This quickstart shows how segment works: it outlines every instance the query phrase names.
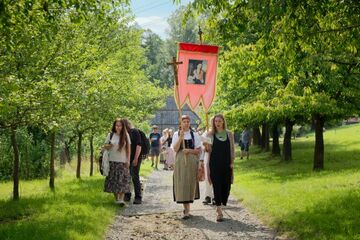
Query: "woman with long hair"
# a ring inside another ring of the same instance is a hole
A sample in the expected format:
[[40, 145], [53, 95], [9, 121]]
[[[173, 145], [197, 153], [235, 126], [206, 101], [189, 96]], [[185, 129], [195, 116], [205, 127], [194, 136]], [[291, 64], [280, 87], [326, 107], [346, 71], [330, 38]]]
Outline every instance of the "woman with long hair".
[[174, 133], [172, 141], [172, 147], [176, 153], [174, 170], [173, 179], [173, 194], [175, 203], [183, 204], [184, 209], [183, 212], [183, 219], [190, 219], [190, 205], [195, 199], [199, 199], [200, 196], [199, 191], [199, 185], [197, 179], [197, 173], [199, 165], [199, 156], [201, 149], [201, 142], [200, 137], [197, 133], [192, 131], [190, 127], [190, 117], [187, 115], [183, 115], [181, 118], [181, 129]]
[[104, 190], [106, 192], [113, 193], [115, 197], [115, 202], [121, 206], [124, 206], [123, 198], [125, 193], [130, 191], [130, 175], [129, 171], [130, 161], [130, 147], [131, 143], [130, 138], [125, 126], [124, 120], [117, 118], [113, 123], [112, 130], [108, 135], [105, 142], [104, 148], [108, 150], [109, 154], [108, 158], [110, 167], [109, 172], [105, 179]]
[[208, 170], [208, 179], [209, 183], [213, 185], [213, 190], [216, 208], [217, 216], [216, 220], [219, 222], [223, 221], [223, 216], [221, 206], [222, 205], [226, 206], [230, 192], [231, 185], [233, 180], [233, 171], [235, 154], [234, 149], [234, 138], [233, 133], [226, 128], [226, 122], [224, 117], [222, 114], [218, 114], [213, 117], [212, 122], [212, 129], [207, 136], [211, 139], [210, 143], [204, 142], [204, 145], [210, 156], [209, 161]]

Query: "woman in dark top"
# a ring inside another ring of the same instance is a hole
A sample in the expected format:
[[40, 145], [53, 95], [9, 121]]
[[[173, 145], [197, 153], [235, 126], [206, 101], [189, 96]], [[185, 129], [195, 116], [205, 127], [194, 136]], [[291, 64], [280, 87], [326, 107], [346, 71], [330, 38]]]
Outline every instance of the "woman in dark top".
[[209, 166], [208, 167], [210, 176], [208, 177], [209, 181], [213, 186], [214, 195], [216, 207], [217, 217], [216, 221], [223, 221], [223, 216], [221, 206], [222, 205], [226, 206], [230, 192], [234, 163], [234, 136], [230, 131], [226, 129], [226, 123], [223, 115], [219, 114], [214, 116], [212, 120], [212, 130], [208, 136], [211, 140], [211, 144], [204, 143], [205, 148], [210, 154]]

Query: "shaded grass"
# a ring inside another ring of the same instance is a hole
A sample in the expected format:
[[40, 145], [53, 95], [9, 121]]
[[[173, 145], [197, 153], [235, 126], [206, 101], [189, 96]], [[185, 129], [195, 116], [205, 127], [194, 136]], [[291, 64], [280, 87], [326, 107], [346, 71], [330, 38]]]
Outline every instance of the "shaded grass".
[[[55, 192], [50, 192], [47, 180], [20, 181], [20, 193], [21, 199], [16, 202], [9, 200], [11, 195], [12, 187], [12, 182], [0, 183], [0, 239], [103, 239], [107, 227], [111, 222], [115, 215], [119, 207], [113, 203], [114, 199], [112, 194], [107, 194], [103, 192], [104, 178], [97, 173], [92, 177], [88, 177], [88, 163], [84, 162], [83, 170], [81, 179], [75, 179], [75, 167], [71, 165], [57, 171], [57, 177], [55, 181], [56, 188]], [[145, 162], [142, 166], [140, 174], [144, 177], [148, 176], [152, 171], [149, 163]]]
[[313, 134], [293, 141], [293, 161], [289, 163], [282, 162], [279, 158], [274, 158], [268, 153], [261, 153], [256, 147], [251, 150], [252, 155], [249, 160], [236, 159], [235, 184], [232, 190], [235, 196], [239, 199], [266, 223], [287, 235], [303, 239], [360, 239], [360, 142], [359, 138], [360, 132], [360, 125], [342, 127], [325, 132], [325, 170], [320, 172], [312, 172], [314, 138]]

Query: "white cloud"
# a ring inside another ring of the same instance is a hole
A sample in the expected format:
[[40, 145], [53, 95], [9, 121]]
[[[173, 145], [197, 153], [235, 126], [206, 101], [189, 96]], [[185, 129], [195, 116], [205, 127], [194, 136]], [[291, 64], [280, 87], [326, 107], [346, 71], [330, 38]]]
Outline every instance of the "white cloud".
[[145, 29], [149, 29], [160, 36], [162, 39], [166, 38], [166, 36], [165, 29], [168, 28], [168, 24], [166, 20], [166, 17], [154, 16], [149, 16], [147, 17], [137, 17], [135, 20], [140, 26], [141, 27]]

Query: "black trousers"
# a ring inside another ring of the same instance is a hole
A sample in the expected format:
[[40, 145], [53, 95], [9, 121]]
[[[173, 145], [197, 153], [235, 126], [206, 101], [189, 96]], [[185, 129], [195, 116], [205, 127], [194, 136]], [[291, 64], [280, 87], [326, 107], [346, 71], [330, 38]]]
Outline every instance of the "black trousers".
[[[142, 199], [141, 190], [140, 175], [139, 177], [140, 168], [142, 161], [141, 157], [139, 157], [137, 166], [134, 167], [132, 163], [134, 162], [132, 161], [131, 160], [130, 169], [130, 173], [131, 175], [134, 188], [135, 195], [135, 199]], [[126, 192], [126, 196], [131, 197], [131, 192], [127, 193]]]

